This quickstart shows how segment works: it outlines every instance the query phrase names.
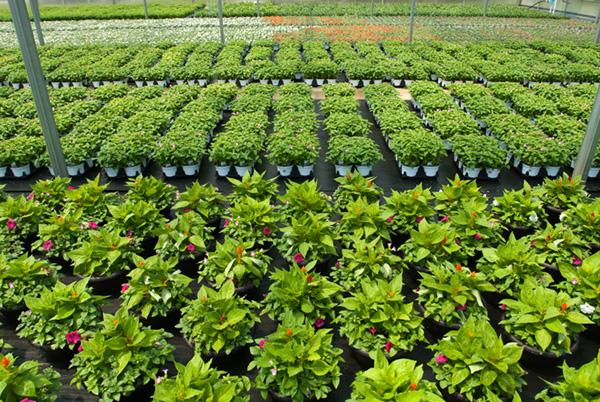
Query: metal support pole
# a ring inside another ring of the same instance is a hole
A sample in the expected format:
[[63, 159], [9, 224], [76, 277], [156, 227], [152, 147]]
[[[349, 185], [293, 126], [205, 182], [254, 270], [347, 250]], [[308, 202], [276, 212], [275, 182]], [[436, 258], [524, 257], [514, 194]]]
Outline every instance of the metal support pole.
[[487, 16], [488, 6], [489, 0], [484, 0], [484, 4], [483, 15], [485, 17]]
[[596, 95], [590, 118], [587, 126], [586, 133], [581, 145], [579, 153], [577, 157], [573, 175], [581, 177], [584, 183], [587, 179], [588, 173], [593, 161], [594, 156], [600, 139], [600, 89]]
[[143, 0], [144, 8], [144, 13], [145, 19], [148, 19], [148, 9], [147, 0]]
[[38, 36], [38, 41], [41, 46], [45, 45], [45, 43], [41, 25], [41, 16], [40, 14], [38, 0], [30, 0], [30, 4], [36, 28], [37, 38]]
[[595, 23], [599, 23], [600, 21], [600, 3], [598, 3], [598, 9], [595, 19]]
[[260, 4], [260, 0], [256, 0], [257, 12], [257, 17], [259, 17], [260, 19], [261, 13]]
[[374, 0], [371, 0], [371, 17], [373, 17], [374, 13]]
[[416, 4], [416, 0], [410, 0], [410, 17], [409, 30], [408, 43], [412, 43], [413, 37], [414, 25], [414, 21]]
[[218, 0], [218, 13], [220, 32], [221, 44], [225, 44], [225, 39], [223, 21], [223, 13], [222, 0]]
[[51, 162], [55, 175], [62, 177], [67, 177], [67, 171], [63, 152], [59, 136], [56, 127], [54, 117], [48, 95], [47, 83], [43, 74], [39, 57], [33, 36], [26, 4], [23, 0], [9, 0], [9, 5], [16, 34], [35, 103], [37, 112]]
[[598, 43], [600, 40], [600, 23], [598, 23], [597, 26], [595, 38], [595, 43]]

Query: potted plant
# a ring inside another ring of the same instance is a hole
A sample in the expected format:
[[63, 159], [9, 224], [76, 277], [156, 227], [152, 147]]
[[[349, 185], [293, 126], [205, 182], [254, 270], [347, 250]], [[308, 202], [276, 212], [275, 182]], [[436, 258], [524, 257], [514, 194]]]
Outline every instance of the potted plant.
[[598, 229], [600, 226], [600, 200], [596, 199], [589, 203], [580, 203], [564, 212], [562, 216], [562, 222], [575, 232], [575, 234], [585, 241], [589, 243], [590, 247], [595, 251], [600, 250], [600, 233]]
[[[132, 238], [147, 251], [154, 247], [156, 238], [164, 229], [166, 219], [160, 213], [156, 206], [146, 201], [135, 201], [127, 200], [119, 205], [109, 205], [108, 208], [111, 216], [107, 223], [107, 228], [121, 234]], [[149, 243], [153, 243], [151, 248]]]
[[366, 178], [359, 174], [353, 173], [349, 173], [343, 177], [341, 177], [334, 180], [339, 184], [333, 195], [335, 210], [342, 211], [350, 201], [354, 201], [361, 197], [366, 199], [369, 203], [378, 202], [383, 191], [381, 188], [374, 183], [374, 178]]
[[443, 216], [439, 219], [443, 221], [447, 220], [451, 222], [452, 227], [456, 230], [460, 245], [464, 252], [469, 256], [471, 261], [478, 259], [484, 246], [494, 246], [502, 241], [501, 231], [502, 227], [487, 209], [489, 204], [473, 200], [475, 201], [465, 201], [461, 208], [449, 215]]
[[[257, 341], [258, 346], [250, 348], [253, 359], [248, 366], [248, 370], [258, 369], [255, 385], [264, 399], [269, 395], [278, 400], [285, 400], [290, 397], [294, 402], [312, 398], [321, 399], [325, 398], [332, 388], [337, 388], [341, 375], [340, 367], [342, 350], [332, 345], [333, 335], [329, 329], [323, 329], [315, 330], [312, 323], [306, 323], [290, 314], [286, 314], [283, 321], [276, 330], [265, 338]], [[308, 356], [319, 356], [319, 359], [313, 359]]]
[[444, 222], [430, 223], [424, 219], [420, 221], [417, 230], [410, 230], [410, 239], [403, 244], [399, 250], [403, 253], [405, 261], [419, 267], [426, 268], [430, 265], [434, 265], [449, 260], [455, 263], [464, 262], [466, 255], [460, 244], [460, 241], [456, 241], [457, 237], [456, 230], [452, 227], [451, 222]]
[[99, 164], [104, 170], [108, 177], [116, 177], [121, 169], [125, 169], [125, 172], [128, 177], [134, 177], [140, 174], [147, 159], [151, 153], [154, 138], [147, 133], [141, 132], [131, 132], [123, 131], [114, 135], [105, 141], [97, 155], [97, 160]]
[[88, 223], [89, 229], [95, 229], [105, 221], [109, 213], [107, 205], [116, 204], [119, 199], [117, 194], [105, 191], [109, 184], [99, 185], [99, 175], [94, 179], [88, 181], [77, 188], [71, 190], [66, 193], [66, 202], [64, 206], [64, 213], [72, 213], [80, 209], [82, 210], [82, 220]]
[[47, 180], [39, 180], [31, 186], [32, 190], [28, 197], [44, 207], [46, 213], [51, 213], [63, 211], [68, 194], [73, 191], [73, 187], [69, 187], [71, 182], [71, 178], [55, 178]]
[[89, 338], [99, 327], [102, 316], [101, 308], [103, 297], [95, 296], [90, 293], [87, 288], [88, 280], [85, 279], [66, 285], [59, 281], [51, 288], [44, 288], [38, 295], [25, 297], [25, 301], [28, 311], [21, 314], [19, 318], [20, 323], [16, 330], [19, 336], [29, 340], [34, 344], [44, 348], [49, 357], [56, 361], [70, 361], [80, 344], [80, 340]]
[[454, 266], [448, 262], [440, 266], [431, 266], [430, 273], [420, 272], [421, 277], [417, 291], [417, 300], [424, 312], [426, 326], [434, 335], [441, 336], [451, 329], [456, 329], [465, 323], [469, 317], [474, 317], [487, 320], [487, 312], [481, 293], [493, 291], [493, 286], [489, 283], [485, 274], [471, 270], [458, 264]]
[[281, 228], [282, 235], [277, 244], [278, 249], [281, 254], [286, 260], [295, 262], [301, 264], [305, 261], [309, 262], [313, 261], [322, 265], [327, 264], [330, 257], [337, 255], [337, 251], [334, 243], [335, 239], [335, 233], [333, 229], [334, 223], [328, 219], [326, 214], [309, 212], [298, 217], [292, 217], [288, 226]]
[[287, 311], [299, 316], [304, 317], [306, 321], [313, 322], [318, 326], [322, 326], [326, 318], [332, 318], [333, 310], [337, 303], [337, 298], [342, 289], [340, 286], [330, 281], [324, 276], [314, 271], [315, 263], [311, 262], [301, 266], [295, 263], [287, 269], [277, 269], [270, 275], [271, 283], [268, 294], [264, 300], [264, 312], [272, 319], [281, 321]]
[[143, 201], [155, 206], [157, 210], [164, 212], [168, 211], [175, 201], [176, 193], [177, 191], [176, 187], [152, 176], [148, 177], [138, 176], [134, 179], [130, 179], [126, 184], [128, 188], [126, 199], [133, 202], [139, 202]]
[[254, 327], [260, 320], [256, 313], [260, 305], [256, 302], [248, 300], [235, 294], [235, 289], [232, 281], [226, 281], [218, 291], [205, 286], [201, 287], [196, 298], [187, 306], [181, 309], [182, 317], [177, 326], [181, 331], [186, 340], [196, 353], [212, 357], [221, 357], [235, 353], [252, 341], [252, 331]]
[[423, 368], [413, 360], [407, 359], [400, 359], [389, 362], [383, 352], [379, 351], [375, 354], [374, 367], [364, 371], [358, 372], [352, 384], [352, 394], [348, 402], [370, 401], [373, 397], [381, 401], [393, 401], [402, 400], [407, 398], [419, 401], [442, 402], [443, 400], [436, 384], [423, 378]]
[[6, 151], [7, 161], [2, 163], [8, 163], [13, 176], [17, 178], [31, 176], [31, 166], [39, 156], [43, 154], [44, 148], [44, 143], [42, 138], [25, 136], [18, 136], [13, 138], [3, 141], [2, 146]]
[[31, 360], [18, 364], [16, 362], [16, 357], [11, 354], [0, 353], [0, 362], [2, 366], [0, 370], [0, 384], [5, 385], [0, 392], [0, 399], [7, 402], [28, 401], [33, 401], [32, 397], [38, 402], [54, 402], [58, 397], [58, 392], [62, 386], [60, 381], [61, 375], [56, 371], [51, 368], [42, 368], [39, 362]]
[[144, 259], [134, 254], [133, 261], [137, 267], [128, 273], [128, 282], [122, 285], [121, 292], [122, 306], [132, 313], [139, 314], [143, 322], [152, 327], [164, 327], [173, 326], [179, 318], [179, 310], [186, 305], [192, 292], [189, 286], [192, 279], [184, 275], [175, 268], [178, 262], [176, 258], [165, 260], [157, 255]]
[[579, 311], [579, 300], [570, 297], [567, 293], [538, 285], [534, 280], [527, 278], [522, 286], [517, 299], [505, 299], [500, 302], [507, 306], [500, 324], [512, 340], [524, 346], [525, 355], [531, 364], [547, 364], [565, 358], [567, 354], [574, 351], [578, 342], [578, 334], [585, 329], [585, 325], [593, 323], [588, 317]]
[[396, 156], [400, 168], [403, 174], [409, 177], [415, 177], [418, 171], [419, 167], [423, 166], [426, 177], [432, 177], [436, 176], [439, 169], [439, 164], [441, 159], [446, 153], [443, 142], [438, 136], [424, 129], [418, 130], [404, 131], [400, 134], [391, 136], [389, 146]]
[[600, 253], [598, 252], [591, 256], [582, 260], [580, 265], [574, 265], [570, 263], [559, 263], [560, 274], [564, 277], [565, 281], [561, 283], [561, 287], [565, 288], [571, 296], [578, 298], [582, 302], [579, 306], [580, 311], [591, 319], [596, 325], [600, 324], [600, 302]]
[[255, 249], [253, 242], [246, 242], [238, 241], [232, 238], [227, 238], [222, 242], [217, 243], [216, 250], [209, 255], [200, 265], [199, 272], [204, 281], [208, 281], [209, 286], [220, 289], [227, 282], [232, 281], [236, 286], [236, 291], [240, 293], [246, 293], [252, 288], [257, 288], [266, 274], [268, 270], [271, 259], [266, 253], [264, 249]]
[[391, 248], [385, 247], [380, 239], [376, 238], [368, 242], [360, 238], [356, 238], [350, 246], [351, 247], [342, 249], [342, 257], [336, 264], [335, 268], [331, 274], [334, 279], [347, 290], [355, 290], [364, 280], [373, 280], [384, 279], [389, 281], [396, 277], [402, 275], [402, 271], [405, 267], [400, 257], [394, 254]]
[[342, 241], [347, 245], [357, 238], [364, 238], [367, 242], [377, 237], [388, 242], [391, 240], [390, 233], [388, 229], [386, 214], [382, 211], [378, 202], [369, 203], [365, 198], [361, 198], [350, 202], [346, 206], [346, 210], [342, 212], [340, 221], [337, 226], [337, 232]]
[[359, 173], [363, 176], [367, 176], [371, 174], [374, 165], [384, 159], [376, 143], [371, 138], [365, 137], [352, 137], [340, 136], [334, 137], [329, 141], [329, 149], [327, 155], [327, 160], [332, 163], [336, 164], [337, 173], [341, 176], [345, 176], [348, 171], [350, 166], [356, 166]]
[[317, 214], [329, 215], [332, 209], [331, 202], [331, 197], [323, 192], [319, 191], [317, 183], [315, 179], [302, 182], [297, 182], [289, 181], [286, 185], [286, 192], [278, 197], [281, 204], [279, 208], [285, 222], [289, 224], [293, 217], [300, 218], [307, 212], [311, 212]]
[[74, 249], [78, 244], [80, 238], [84, 232], [81, 228], [82, 223], [81, 216], [81, 210], [70, 214], [60, 215], [54, 215], [48, 219], [45, 223], [39, 225], [38, 238], [32, 245], [32, 249], [41, 251], [45, 255], [47, 259], [61, 266], [65, 269], [71, 268], [67, 261], [67, 253]]
[[178, 168], [182, 168], [186, 176], [191, 176], [198, 173], [206, 149], [207, 137], [199, 134], [200, 133], [174, 130], [170, 130], [168, 134], [158, 140], [152, 152], [152, 158], [160, 165], [165, 177], [172, 177], [176, 175]]
[[11, 238], [18, 239], [31, 243], [34, 239], [34, 235], [38, 232], [39, 224], [43, 222], [44, 216], [50, 211], [46, 211], [45, 206], [41, 204], [34, 199], [27, 199], [22, 195], [17, 197], [8, 197], [6, 201], [0, 203], [0, 226], [10, 232]]
[[121, 308], [114, 315], [105, 313], [100, 331], [96, 332], [92, 338], [81, 340], [82, 351], [75, 355], [71, 365], [76, 371], [71, 383], [79, 388], [84, 387], [89, 392], [98, 396], [103, 400], [118, 400], [127, 396], [144, 400], [150, 396], [149, 383], [167, 360], [172, 358], [174, 348], [166, 341], [171, 335], [163, 330], [152, 330], [142, 326], [137, 316], [128, 314], [126, 310]]
[[[438, 383], [447, 397], [453, 397], [457, 400], [476, 401], [497, 401], [503, 398], [517, 402], [521, 400], [518, 394], [525, 382], [523, 378], [525, 373], [519, 364], [523, 349], [516, 343], [503, 343], [501, 338], [497, 336], [494, 329], [487, 320], [470, 317], [460, 329], [448, 333], [446, 337], [430, 348], [434, 351], [434, 356], [428, 365], [432, 368]], [[479, 369], [472, 373], [470, 368], [474, 361]]]
[[172, 210], [178, 213], [189, 211], [193, 211], [201, 215], [209, 226], [215, 227], [218, 226], [225, 207], [225, 197], [220, 193], [216, 187], [210, 184], [201, 184], [196, 181], [184, 191], [180, 193], [178, 198], [172, 208]]
[[354, 352], [360, 357], [359, 361], [364, 360], [370, 361], [373, 356], [383, 352], [387, 358], [392, 358], [412, 350], [417, 343], [425, 339], [420, 315], [413, 307], [413, 303], [406, 303], [402, 294], [402, 276], [398, 275], [390, 279], [364, 280], [359, 287], [340, 303], [340, 311], [334, 320], [339, 326], [340, 335], [346, 337]]
[[448, 179], [448, 183], [442, 186], [440, 190], [434, 193], [435, 201], [435, 208], [439, 214], [449, 215], [455, 210], [461, 207], [464, 202], [468, 200], [475, 202], [487, 202], [486, 198], [481, 192], [475, 180], [463, 180], [457, 175], [452, 179]]
[[0, 289], [2, 290], [0, 300], [0, 309], [5, 317], [11, 322], [16, 323], [20, 313], [25, 310], [25, 297], [39, 295], [43, 289], [53, 286], [57, 281], [57, 267], [44, 260], [38, 260], [33, 256], [23, 253], [20, 257], [8, 260], [0, 255]]
[[543, 207], [543, 203], [540, 197], [541, 195], [538, 187], [533, 188], [524, 180], [522, 189], [516, 190], [505, 190], [501, 196], [495, 197], [492, 203], [492, 210], [495, 215], [503, 224], [508, 229], [509, 233], [513, 234], [518, 238], [531, 234], [537, 229], [543, 226], [546, 218], [546, 213]]
[[542, 193], [541, 198], [545, 205], [544, 206], [549, 215], [551, 223], [557, 223], [559, 220], [559, 216], [564, 210], [568, 209], [588, 200], [588, 196], [585, 190], [585, 187], [579, 177], [571, 177], [564, 173], [562, 176], [556, 179], [545, 179], [542, 186]]
[[[558, 274], [558, 268], [559, 264], [566, 263], [572, 264], [576, 266], [581, 264], [581, 261], [588, 256], [587, 243], [574, 234], [572, 230], [560, 223], [555, 226], [549, 225], [543, 230], [539, 230], [529, 237], [530, 243], [535, 250], [544, 257], [544, 266], [549, 269], [554, 273]], [[554, 275], [557, 280], [559, 275]]]
[[245, 197], [227, 210], [225, 214], [225, 220], [226, 224], [221, 233], [241, 241], [249, 241], [258, 246], [270, 245], [275, 238], [275, 233], [278, 229], [277, 224], [279, 215], [268, 199], [262, 201], [258, 201], [250, 197]]
[[185, 366], [175, 361], [177, 375], [172, 377], [166, 375], [157, 377], [152, 400], [158, 402], [181, 402], [199, 400], [219, 399], [234, 402], [250, 402], [250, 380], [244, 376], [233, 376], [211, 367], [211, 361], [204, 362], [199, 354], [195, 354]]
[[269, 179], [265, 179], [265, 173], [255, 172], [251, 173], [245, 173], [241, 180], [230, 178], [228, 180], [232, 186], [232, 191], [228, 198], [231, 203], [235, 205], [237, 203], [244, 200], [249, 197], [257, 201], [271, 200], [277, 194], [277, 187], [276, 178]]

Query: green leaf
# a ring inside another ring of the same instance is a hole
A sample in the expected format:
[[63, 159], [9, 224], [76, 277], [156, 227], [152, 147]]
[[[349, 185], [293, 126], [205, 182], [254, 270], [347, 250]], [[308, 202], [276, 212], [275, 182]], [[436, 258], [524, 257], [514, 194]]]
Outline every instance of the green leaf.
[[542, 351], [544, 351], [548, 348], [551, 343], [552, 339], [552, 337], [550, 333], [544, 329], [540, 329], [535, 332], [535, 338], [537, 343]]
[[457, 386], [467, 378], [469, 377], [470, 373], [469, 369], [467, 368], [462, 368], [462, 369], [455, 371], [452, 376], [452, 386], [455, 387]]
[[133, 352], [129, 351], [119, 356], [118, 361], [117, 375], [119, 375], [126, 367], [131, 359], [132, 353]]

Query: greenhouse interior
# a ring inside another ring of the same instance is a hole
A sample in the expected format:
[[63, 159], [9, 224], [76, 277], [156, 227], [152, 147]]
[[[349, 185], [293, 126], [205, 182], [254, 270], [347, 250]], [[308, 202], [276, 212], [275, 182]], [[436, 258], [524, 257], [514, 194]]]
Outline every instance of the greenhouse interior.
[[349, 401], [442, 402], [595, 402], [600, 395], [600, 1], [574, 0], [253, 0], [0, 0], [0, 402], [162, 401], [167, 402]]

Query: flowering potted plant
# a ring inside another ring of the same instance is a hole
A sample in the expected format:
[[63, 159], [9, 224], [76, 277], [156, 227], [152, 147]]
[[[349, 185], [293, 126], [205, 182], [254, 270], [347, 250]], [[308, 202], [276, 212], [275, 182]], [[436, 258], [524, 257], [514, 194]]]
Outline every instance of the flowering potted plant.
[[369, 242], [357, 237], [350, 247], [342, 250], [342, 257], [337, 263], [331, 275], [335, 280], [347, 290], [351, 290], [356, 289], [361, 282], [368, 279], [372, 280], [383, 279], [390, 280], [397, 276], [401, 276], [404, 266], [401, 261], [401, 258], [394, 254], [390, 248], [384, 246], [382, 241], [377, 238]]
[[[523, 378], [525, 373], [519, 364], [523, 349], [515, 343], [504, 344], [501, 338], [497, 336], [494, 329], [487, 320], [470, 317], [460, 329], [448, 333], [446, 337], [430, 348], [434, 351], [434, 356], [429, 364], [440, 387], [447, 396], [455, 396], [456, 400], [477, 401], [497, 401], [503, 398], [517, 402], [521, 400], [518, 394], [525, 382]], [[474, 372], [470, 369], [475, 361], [479, 369]]]
[[222, 194], [218, 192], [217, 188], [209, 184], [201, 184], [196, 181], [191, 187], [186, 187], [185, 191], [180, 193], [176, 203], [171, 209], [179, 213], [193, 211], [201, 215], [209, 226], [215, 227], [218, 226], [225, 207], [225, 198]]
[[271, 204], [269, 200], [258, 201], [253, 198], [245, 197], [227, 210], [225, 214], [225, 225], [222, 231], [224, 235], [229, 236], [241, 241], [247, 241], [254, 242], [255, 245], [262, 246], [270, 245], [275, 238], [275, 231], [277, 230], [278, 214], [276, 210]]
[[334, 203], [335, 208], [339, 211], [344, 210], [350, 201], [354, 201], [361, 197], [366, 199], [369, 203], [378, 202], [383, 191], [381, 188], [374, 183], [374, 178], [366, 178], [359, 174], [353, 173], [349, 173], [343, 177], [341, 177], [334, 180], [339, 184], [333, 195]]
[[154, 177], [150, 176], [150, 177], [139, 176], [126, 182], [128, 189], [126, 196], [127, 200], [134, 202], [139, 202], [143, 201], [153, 205], [160, 211], [167, 211], [174, 204], [176, 193], [176, 189], [174, 186]]
[[244, 376], [233, 376], [211, 367], [211, 361], [204, 362], [199, 354], [195, 354], [185, 366], [175, 361], [177, 375], [173, 377], [166, 375], [157, 377], [152, 401], [160, 402], [181, 402], [199, 400], [221, 400], [235, 402], [250, 402], [250, 380]]
[[10, 233], [12, 239], [20, 239], [29, 243], [33, 240], [33, 236], [38, 232], [38, 225], [42, 222], [45, 215], [47, 213], [44, 207], [34, 199], [27, 199], [22, 195], [17, 197], [8, 197], [6, 201], [0, 203], [0, 226]]
[[358, 373], [352, 383], [352, 394], [348, 402], [368, 401], [375, 397], [380, 401], [396, 401], [409, 398], [417, 401], [444, 402], [435, 383], [423, 378], [423, 368], [413, 360], [401, 359], [389, 362], [380, 350], [375, 355], [375, 364], [373, 368]]
[[11, 322], [16, 322], [19, 314], [25, 310], [25, 297], [39, 295], [45, 288], [53, 286], [57, 281], [57, 267], [44, 260], [38, 260], [33, 256], [24, 254], [16, 258], [8, 260], [0, 255], [0, 309], [3, 315]]
[[69, 267], [66, 261], [66, 256], [68, 252], [75, 248], [83, 232], [81, 228], [81, 210], [69, 214], [61, 215], [54, 215], [45, 221], [47, 222], [39, 225], [38, 239], [32, 245], [32, 249], [39, 250], [47, 256], [45, 257], [66, 269]]
[[397, 247], [401, 245], [404, 241], [408, 239], [408, 232], [417, 228], [418, 223], [422, 220], [432, 217], [435, 212], [431, 204], [433, 196], [428, 188], [424, 189], [420, 183], [411, 190], [400, 192], [392, 190], [390, 196], [385, 198], [384, 210], [387, 216], [386, 220], [391, 231], [392, 244]]
[[132, 201], [128, 200], [119, 205], [109, 205], [108, 208], [111, 216], [107, 223], [107, 228], [120, 234], [131, 238], [149, 254], [156, 243], [156, 238], [164, 229], [166, 220], [154, 205], [145, 201]]
[[219, 291], [203, 286], [199, 289], [197, 298], [181, 310], [182, 317], [178, 326], [186, 340], [197, 353], [214, 357], [221, 357], [237, 352], [252, 341], [252, 331], [254, 327], [260, 320], [256, 313], [260, 305], [256, 302], [248, 300], [235, 294], [235, 289], [232, 281], [226, 281]]
[[333, 229], [334, 223], [330, 221], [327, 215], [320, 213], [308, 212], [298, 217], [292, 217], [290, 225], [281, 229], [282, 235], [277, 244], [279, 252], [287, 260], [302, 264], [305, 260], [319, 263], [319, 265], [327, 265], [329, 258], [336, 255], [337, 251], [334, 244], [335, 236]]
[[340, 311], [334, 320], [339, 326], [340, 335], [346, 337], [354, 352], [364, 360], [370, 361], [369, 357], [384, 351], [386, 357], [392, 358], [399, 354], [411, 351], [417, 343], [425, 339], [420, 315], [414, 309], [412, 303], [406, 303], [402, 294], [402, 276], [396, 276], [390, 280], [384, 279], [373, 280], [367, 279], [361, 282], [361, 286], [344, 299], [340, 305]]
[[572, 230], [577, 235], [582, 239], [589, 243], [590, 247], [596, 251], [600, 250], [600, 200], [597, 199], [589, 203], [580, 203], [564, 212], [562, 216], [562, 222]]
[[341, 218], [337, 227], [338, 234], [342, 241], [347, 245], [357, 238], [363, 238], [367, 241], [377, 238], [388, 241], [391, 239], [388, 227], [386, 214], [381, 209], [379, 202], [370, 203], [364, 198], [360, 198], [350, 202], [346, 205], [346, 210], [341, 213]]
[[439, 219], [443, 221], [447, 220], [450, 221], [452, 226], [457, 231], [457, 236], [460, 240], [460, 244], [465, 253], [471, 257], [471, 260], [479, 258], [481, 249], [485, 246], [492, 246], [498, 244], [503, 240], [501, 234], [501, 227], [497, 220], [487, 210], [488, 204], [474, 200], [472, 201], [465, 201], [462, 206], [449, 216], [443, 216]]
[[538, 285], [534, 280], [527, 278], [521, 288], [517, 299], [505, 299], [501, 301], [506, 307], [504, 319], [500, 323], [503, 328], [512, 340], [524, 346], [526, 358], [529, 362], [547, 364], [566, 357], [566, 353], [572, 353], [578, 342], [578, 334], [585, 329], [585, 325], [593, 323], [588, 317], [579, 311], [579, 300], [570, 297], [567, 293]]
[[[32, 190], [28, 197], [36, 201], [44, 207], [47, 213], [59, 212], [63, 209], [69, 192], [73, 191], [74, 187], [70, 186], [71, 178], [58, 178], [46, 180], [40, 180], [31, 186]], [[1, 201], [5, 201], [3, 198]]]
[[557, 223], [559, 219], [559, 215], [565, 210], [575, 206], [580, 203], [588, 201], [588, 196], [585, 190], [585, 186], [578, 177], [573, 178], [564, 173], [562, 176], [556, 179], [545, 179], [542, 186], [542, 193], [541, 198], [550, 217], [551, 223]]
[[318, 190], [318, 186], [316, 180], [310, 180], [302, 182], [297, 182], [289, 181], [286, 185], [286, 192], [278, 197], [281, 203], [280, 207], [280, 211], [288, 225], [293, 217], [300, 218], [307, 212], [311, 212], [317, 214], [321, 213], [327, 216], [331, 211], [331, 197], [324, 193]]
[[271, 283], [267, 296], [264, 300], [264, 312], [272, 319], [281, 321], [288, 310], [295, 315], [303, 317], [308, 321], [313, 322], [317, 328], [324, 325], [324, 320], [328, 317], [332, 317], [334, 308], [337, 304], [337, 298], [343, 288], [313, 270], [315, 263], [311, 262], [301, 267], [295, 263], [286, 270], [277, 269], [270, 275]]
[[588, 255], [587, 244], [572, 232], [572, 230], [560, 223], [555, 226], [549, 225], [543, 230], [539, 230], [528, 238], [533, 248], [544, 257], [544, 266], [553, 272], [558, 274], [558, 265], [562, 263], [569, 263], [576, 266], [581, 265], [581, 261]]
[[202, 135], [196, 132], [190, 132], [182, 130], [170, 130], [168, 134], [158, 140], [152, 152], [152, 158], [160, 165], [165, 177], [172, 177], [176, 175], [178, 168], [182, 168], [185, 175], [190, 176], [198, 173], [202, 159], [206, 151], [206, 146], [207, 140], [206, 135]]
[[363, 176], [370, 175], [376, 163], [383, 160], [383, 156], [376, 143], [370, 137], [354, 137], [340, 136], [331, 138], [328, 145], [327, 160], [336, 165], [336, 171], [340, 176], [344, 176], [349, 172], [351, 167], [355, 166], [359, 174]]
[[482, 292], [493, 291], [493, 287], [487, 280], [485, 275], [471, 270], [458, 264], [455, 266], [448, 263], [441, 266], [432, 266], [430, 273], [421, 272], [421, 278], [417, 292], [417, 300], [424, 310], [425, 323], [428, 329], [436, 335], [442, 335], [450, 329], [455, 329], [464, 324], [469, 317], [474, 317], [487, 320], [487, 311], [481, 296]]
[[390, 138], [389, 147], [395, 155], [402, 173], [409, 177], [415, 177], [420, 167], [422, 166], [427, 177], [433, 177], [437, 175], [441, 158], [447, 154], [442, 139], [436, 135], [424, 129], [417, 130], [406, 130], [397, 135], [392, 135]]
[[559, 266], [560, 271], [565, 280], [561, 285], [567, 290], [569, 294], [580, 299], [583, 303], [579, 307], [580, 311], [592, 319], [596, 325], [600, 324], [600, 251], [583, 260], [580, 265], [574, 265], [570, 263], [560, 263]]
[[142, 327], [137, 316], [128, 314], [126, 310], [121, 308], [113, 315], [105, 313], [101, 329], [91, 338], [82, 341], [82, 351], [75, 355], [71, 365], [76, 371], [71, 383], [79, 388], [84, 387], [89, 392], [98, 396], [103, 400], [119, 400], [124, 397], [129, 396], [138, 400], [143, 400], [148, 397], [144, 388], [155, 377], [155, 373], [167, 360], [172, 358], [174, 348], [166, 341], [171, 335], [163, 330], [153, 330]]
[[241, 180], [230, 178], [228, 180], [232, 186], [232, 191], [228, 198], [231, 203], [235, 204], [246, 199], [248, 197], [258, 201], [270, 200], [277, 194], [277, 185], [276, 178], [269, 179], [265, 179], [265, 173], [261, 173], [254, 171], [256, 172], [244, 174]]
[[417, 230], [410, 230], [410, 239], [403, 244], [399, 249], [404, 255], [405, 261], [409, 262], [418, 267], [426, 268], [430, 265], [449, 260], [456, 263], [461, 262], [466, 259], [462, 249], [457, 238], [456, 230], [452, 227], [450, 222], [430, 223], [423, 219], [419, 224]]
[[439, 191], [434, 193], [435, 201], [435, 208], [440, 214], [449, 215], [455, 210], [461, 207], [463, 203], [468, 200], [476, 202], [486, 202], [487, 200], [485, 196], [481, 193], [476, 181], [472, 180], [463, 180], [457, 174], [453, 179], [449, 179], [447, 184], [443, 185]]
[[271, 259], [266, 253], [264, 249], [255, 249], [253, 242], [244, 242], [238, 241], [232, 238], [227, 238], [221, 243], [217, 243], [216, 250], [209, 255], [201, 264], [199, 269], [200, 275], [212, 287], [220, 288], [227, 282], [232, 281], [237, 287], [235, 292], [242, 293], [247, 292], [253, 287], [258, 287], [263, 278], [267, 273]]
[[524, 180], [522, 189], [516, 190], [505, 190], [501, 196], [494, 198], [492, 211], [495, 215], [503, 224], [511, 232], [518, 238], [531, 234], [537, 229], [543, 226], [546, 218], [546, 213], [543, 207], [543, 203], [540, 197], [541, 195], [539, 188], [533, 188]]
[[165, 327], [174, 324], [179, 317], [179, 310], [187, 304], [188, 299], [192, 292], [189, 283], [193, 280], [176, 269], [177, 259], [173, 258], [166, 260], [157, 255], [144, 259], [134, 254], [133, 261], [137, 267], [128, 273], [128, 282], [122, 285], [121, 290], [122, 306], [132, 313], [140, 314], [143, 322], [152, 327]]
[[99, 175], [95, 179], [89, 180], [84, 184], [75, 189], [66, 192], [66, 203], [64, 206], [65, 214], [73, 212], [77, 210], [82, 210], [82, 222], [88, 222], [88, 228], [94, 230], [105, 221], [109, 213], [108, 206], [117, 203], [118, 197], [115, 193], [109, 192], [105, 192], [109, 184], [99, 185]]
[[67, 285], [57, 281], [53, 288], [45, 288], [36, 296], [25, 296], [25, 303], [29, 310], [20, 315], [17, 329], [18, 335], [43, 348], [53, 360], [69, 361], [73, 356], [75, 350], [79, 348], [81, 339], [87, 339], [98, 329], [102, 316], [101, 306], [103, 297], [92, 295], [87, 288], [88, 279], [84, 279]]
[[[257, 342], [258, 346], [250, 348], [253, 359], [248, 366], [248, 370], [258, 369], [258, 374], [255, 380], [255, 386], [260, 392], [262, 397], [266, 398], [269, 393], [277, 400], [286, 400], [301, 401], [312, 398], [324, 399], [331, 390], [339, 385], [341, 374], [340, 366], [342, 350], [332, 345], [333, 335], [329, 329], [323, 329], [315, 330], [311, 323], [307, 323], [287, 312], [282, 322], [273, 333]], [[310, 356], [319, 356], [319, 359], [310, 358]]]
[[60, 381], [61, 375], [56, 371], [51, 368], [46, 368], [42, 369], [40, 363], [32, 360], [17, 364], [16, 359], [12, 354], [6, 354], [0, 353], [0, 363], [2, 367], [0, 370], [0, 384], [4, 385], [0, 393], [0, 400], [8, 402], [34, 402], [33, 398], [38, 402], [54, 402], [58, 397], [58, 392], [62, 386]]

